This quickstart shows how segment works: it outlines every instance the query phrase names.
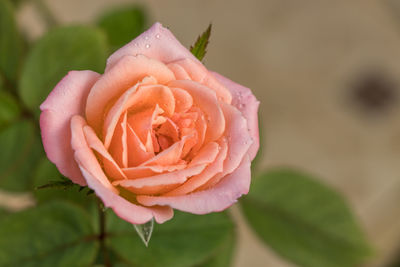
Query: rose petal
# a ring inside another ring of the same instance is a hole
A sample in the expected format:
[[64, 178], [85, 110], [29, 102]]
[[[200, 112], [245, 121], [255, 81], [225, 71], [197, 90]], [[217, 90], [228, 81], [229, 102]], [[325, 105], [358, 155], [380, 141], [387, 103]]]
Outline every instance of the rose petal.
[[224, 113], [227, 123], [225, 135], [227, 137], [228, 145], [228, 151], [226, 159], [224, 162], [223, 172], [215, 176], [202, 186], [197, 189], [203, 190], [216, 184], [220, 181], [223, 177], [232, 172], [238, 167], [240, 163], [247, 153], [253, 141], [247, 128], [247, 121], [242, 115], [239, 110], [232, 106], [221, 101], [221, 107]]
[[107, 69], [98, 81], [94, 85], [88, 96], [86, 106], [86, 116], [88, 124], [93, 127], [95, 131], [101, 133], [101, 128], [107, 106], [111, 102], [147, 76], [153, 76], [159, 84], [165, 84], [169, 81], [174, 79], [174, 74], [161, 62], [142, 55], [136, 56], [124, 56], [111, 68]]
[[[139, 114], [148, 109], [154, 109], [157, 105], [159, 107], [156, 111], [162, 110], [166, 115], [170, 116], [174, 113], [175, 105], [175, 100], [171, 91], [168, 87], [161, 85], [142, 85], [136, 90], [136, 86], [124, 93], [115, 104], [108, 113], [104, 123], [104, 143], [106, 148], [108, 148], [111, 139], [116, 125], [121, 115], [129, 108], [129, 113], [136, 113], [133, 115], [129, 115], [128, 122], [132, 125], [130, 122], [132, 116], [143, 116]], [[132, 127], [136, 132], [141, 139], [142, 137], [135, 127]], [[158, 111], [156, 115], [163, 113]]]
[[71, 142], [72, 148], [74, 151], [74, 157], [79, 166], [83, 167], [93, 174], [96, 179], [108, 190], [115, 193], [118, 193], [118, 190], [112, 186], [108, 179], [104, 174], [102, 169], [96, 157], [93, 152], [88, 145], [88, 141], [85, 135], [85, 127], [88, 127], [85, 120], [79, 115], [75, 115], [71, 120], [71, 135], [72, 133]]
[[173, 165], [177, 163], [178, 163], [181, 158], [182, 151], [186, 141], [192, 136], [188, 135], [186, 136], [185, 136], [179, 141], [175, 143], [171, 146], [154, 157], [145, 162], [140, 165], [142, 166], [157, 165], [164, 166]]
[[72, 145], [75, 152], [75, 158], [79, 165], [80, 170], [84, 177], [89, 187], [94, 190], [97, 196], [101, 198], [106, 207], [111, 207], [118, 216], [127, 221], [134, 224], [142, 224], [150, 220], [154, 215], [154, 217], [158, 223], [162, 223], [172, 218], [174, 213], [170, 207], [156, 207], [148, 208], [136, 205], [119, 196], [117, 191], [109, 182], [95, 156], [93, 152], [89, 147], [85, 138], [84, 132], [84, 128], [87, 127], [86, 121], [81, 116], [74, 116], [71, 121], [72, 137]]
[[128, 167], [137, 166], [147, 160], [154, 156], [154, 153], [146, 152], [146, 148], [130, 125], [128, 123], [127, 130], [127, 135], [128, 157]]
[[127, 113], [125, 112], [123, 116], [122, 115], [118, 125], [117, 126], [109, 148], [109, 152], [112, 157], [118, 165], [119, 166], [124, 168], [128, 167], [128, 156], [127, 133]]
[[240, 196], [248, 193], [250, 182], [251, 173], [250, 172], [250, 161], [248, 156], [245, 156], [242, 162], [234, 172], [228, 175], [218, 184], [214, 187], [207, 190], [195, 192], [187, 195], [179, 196], [147, 196], [143, 195], [137, 196], [137, 201], [145, 206], [162, 205], [166, 205], [179, 210], [196, 214], [204, 214], [212, 212], [218, 212], [227, 208], [237, 201]]
[[177, 142], [179, 139], [179, 130], [177, 126], [171, 119], [167, 118], [166, 122], [163, 124], [161, 126], [158, 130], [157, 132], [159, 135], [163, 135], [169, 137], [173, 142]]
[[180, 66], [184, 69], [191, 80], [201, 83], [213, 90], [217, 94], [218, 98], [229, 104], [230, 104], [232, 100], [232, 96], [230, 91], [222, 84], [198, 61], [190, 60], [192, 59], [184, 58], [186, 59], [179, 60], [175, 62], [168, 64], [168, 67], [172, 70], [179, 70], [178, 76], [181, 76], [183, 71], [174, 66], [175, 64]]
[[170, 172], [183, 169], [188, 165], [185, 164], [174, 164], [176, 165], [162, 166], [157, 165], [155, 166], [140, 166], [136, 167], [124, 168], [122, 170], [128, 179], [135, 179], [144, 177], [148, 177], [159, 173], [166, 172]]
[[173, 72], [177, 80], [191, 80], [191, 78], [184, 68], [180, 65], [175, 63], [176, 62], [172, 62], [172, 63], [167, 64], [168, 68]]
[[165, 196], [173, 196], [184, 195], [194, 191], [205, 183], [218, 173], [222, 172], [224, 163], [227, 153], [228, 149], [226, 140], [224, 139], [220, 141], [220, 146], [221, 148], [217, 156], [209, 166], [201, 173], [192, 177], [187, 181], [183, 184], [175, 189], [163, 195]]
[[98, 79], [100, 75], [91, 71], [71, 71], [60, 81], [40, 107], [42, 112], [40, 116], [40, 123], [43, 145], [49, 160], [53, 162], [61, 173], [69, 178], [74, 182], [83, 186], [87, 185], [75, 161], [71, 160], [73, 153], [70, 142], [71, 138], [70, 123], [71, 117], [76, 114], [83, 115], [85, 102], [90, 89]]
[[199, 165], [195, 165], [184, 169], [169, 173], [165, 173], [143, 178], [128, 180], [124, 180], [116, 181], [112, 184], [116, 185], [120, 185], [124, 187], [140, 188], [153, 186], [166, 185], [180, 184], [186, 181], [188, 177], [198, 174], [202, 172], [206, 166], [206, 164], [201, 164]]
[[187, 111], [192, 107], [193, 103], [193, 99], [191, 95], [186, 91], [179, 88], [171, 88], [171, 90], [174, 96], [175, 100], [175, 112], [178, 113], [183, 113]]
[[253, 160], [256, 155], [259, 148], [259, 139], [258, 116], [258, 108], [260, 103], [255, 97], [252, 93], [250, 89], [236, 83], [232, 81], [217, 73], [213, 72], [212, 74], [224, 85], [230, 90], [233, 97], [232, 104], [233, 105], [240, 110], [247, 121], [249, 130], [254, 142], [250, 148], [248, 152], [251, 160]]
[[106, 72], [122, 57], [128, 55], [134, 55], [143, 54], [150, 58], [153, 58], [168, 63], [180, 59], [189, 58], [196, 61], [197, 60], [188, 49], [183, 46], [168, 29], [164, 28], [160, 23], [155, 23], [150, 29], [146, 31], [129, 43], [115, 52], [108, 58], [107, 63]]
[[137, 135], [141, 141], [141, 142], [145, 144], [148, 152], [149, 150], [149, 145], [151, 148], [153, 151], [153, 142], [149, 142], [152, 137], [151, 135], [153, 126], [154, 125], [162, 123], [166, 121], [165, 117], [159, 116], [164, 113], [164, 110], [157, 105], [153, 108], [144, 110], [131, 115], [128, 118], [128, 124]]
[[120, 218], [133, 224], [143, 224], [147, 222], [154, 217], [157, 223], [162, 223], [172, 218], [173, 216], [173, 211], [170, 207], [166, 206], [161, 207], [159, 206], [152, 207], [150, 208], [136, 205], [130, 202], [111, 191], [98, 181], [93, 174], [85, 170], [85, 168], [81, 167], [81, 170], [90, 188], [94, 190], [96, 194], [102, 201], [106, 207], [110, 207]]
[[107, 151], [102, 143], [95, 133], [93, 129], [89, 126], [84, 126], [83, 129], [88, 145], [102, 156], [105, 170], [107, 174], [110, 178], [117, 179], [125, 179], [127, 178], [122, 171], [118, 165]]
[[205, 138], [205, 143], [217, 140], [223, 133], [225, 129], [225, 121], [223, 113], [220, 107], [216, 96], [214, 92], [208, 88], [196, 82], [185, 80], [176, 80], [170, 82], [168, 86], [177, 87], [187, 91], [193, 98], [194, 104], [200, 108], [207, 116], [208, 125]]

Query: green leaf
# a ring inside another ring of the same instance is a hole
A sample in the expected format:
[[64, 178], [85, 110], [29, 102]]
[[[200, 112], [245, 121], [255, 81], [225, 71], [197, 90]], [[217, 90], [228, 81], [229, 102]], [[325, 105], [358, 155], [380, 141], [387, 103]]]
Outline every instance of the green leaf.
[[21, 110], [18, 104], [16, 99], [10, 94], [4, 91], [0, 91], [0, 129], [5, 125], [6, 125], [20, 116]]
[[99, 18], [98, 23], [99, 27], [104, 30], [108, 38], [108, 40], [111, 46], [111, 50], [114, 51], [119, 48], [126, 44], [135, 38], [145, 30], [147, 20], [146, 16], [144, 12], [141, 7], [135, 6], [130, 6], [108, 11]]
[[51, 267], [89, 266], [94, 262], [98, 248], [98, 242], [87, 215], [83, 210], [71, 204], [59, 202], [53, 202], [36, 207], [17, 213], [11, 215], [0, 221], [0, 266], [7, 266], [32, 267], [30, 266]]
[[211, 33], [212, 28], [212, 24], [210, 24], [204, 33], [201, 34], [196, 41], [194, 45], [190, 47], [190, 50], [193, 55], [201, 61], [204, 57], [207, 51], [206, 51]]
[[64, 178], [59, 172], [54, 164], [49, 161], [46, 157], [43, 157], [38, 164], [38, 166], [34, 174], [33, 185], [36, 188], [46, 185], [49, 185], [42, 189], [33, 190], [34, 195], [38, 203], [45, 203], [52, 200], [57, 199], [61, 199], [71, 201], [80, 205], [87, 206], [93, 202], [93, 198], [87, 196], [87, 189], [73, 183], [68, 179]]
[[370, 254], [370, 249], [359, 226], [356, 222], [348, 206], [340, 195], [328, 187], [319, 183], [310, 176], [286, 169], [276, 169], [263, 174], [254, 180], [250, 194], [243, 198], [241, 204], [244, 213], [252, 227], [262, 240], [282, 256], [294, 262], [300, 266], [314, 267], [350, 267], [359, 266]]
[[153, 219], [148, 222], [144, 224], [137, 225], [133, 225], [136, 231], [141, 239], [147, 248], [149, 242], [151, 238], [154, 227], [154, 221]]
[[7, 0], [0, 0], [0, 73], [6, 80], [15, 81], [19, 68], [21, 61], [22, 45], [19, 33], [16, 24], [13, 7], [11, 3]]
[[106, 241], [109, 248], [119, 257], [121, 262], [134, 266], [173, 267], [194, 266], [205, 262], [211, 258], [223, 245], [230, 236], [234, 235], [234, 224], [226, 213], [215, 213], [201, 216], [175, 211], [174, 218], [169, 221], [154, 228], [150, 245], [146, 248], [131, 225], [115, 216], [110, 210], [108, 214], [109, 222], [108, 227], [109, 237]]
[[12, 124], [0, 132], [0, 145], [1, 149], [0, 158], [0, 188], [11, 191], [25, 191], [31, 189], [32, 179], [32, 174], [39, 160], [43, 156], [43, 151], [39, 136], [32, 122], [24, 120]]
[[72, 26], [57, 28], [51, 31], [38, 41], [31, 51], [23, 68], [21, 80], [19, 86], [19, 93], [25, 105], [38, 116], [39, 112], [39, 106], [45, 99], [50, 92], [63, 77], [71, 70], [85, 70], [87, 69], [99, 72], [103, 71], [105, 66], [107, 47], [106, 39], [103, 33], [99, 30], [95, 28], [84, 26]]

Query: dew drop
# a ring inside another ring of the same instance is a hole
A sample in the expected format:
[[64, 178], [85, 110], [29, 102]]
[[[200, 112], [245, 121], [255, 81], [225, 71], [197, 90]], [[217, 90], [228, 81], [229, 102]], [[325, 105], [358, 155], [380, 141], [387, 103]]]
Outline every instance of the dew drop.
[[145, 40], [148, 40], [150, 38], [147, 36], [146, 35]]
[[160, 34], [157, 34], [156, 37], [158, 39], [160, 39]]
[[150, 44], [146, 44], [145, 46], [146, 48], [150, 48]]

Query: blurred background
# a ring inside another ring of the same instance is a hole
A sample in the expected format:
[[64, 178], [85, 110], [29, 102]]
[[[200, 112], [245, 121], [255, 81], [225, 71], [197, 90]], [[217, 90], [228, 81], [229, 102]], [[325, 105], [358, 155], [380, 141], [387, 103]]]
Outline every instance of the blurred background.
[[[146, 11], [149, 18], [148, 26], [157, 21], [168, 27], [186, 47], [190, 46], [200, 33], [212, 22], [213, 30], [205, 62], [206, 66], [252, 89], [261, 103], [260, 109], [263, 137], [263, 154], [260, 167], [287, 166], [299, 168], [317, 176], [344, 195], [353, 209], [375, 250], [375, 254], [365, 266], [394, 266], [400, 252], [400, 36], [400, 0], [342, 0], [328, 1], [306, 0], [201, 0], [157, 0], [140, 1], [124, 0], [48, 0], [47, 5], [60, 24], [92, 23], [99, 14], [111, 7], [135, 3], [141, 5]], [[241, 214], [234, 210], [235, 218], [239, 223], [239, 240], [233, 266], [293, 266], [265, 246], [243, 221]], [[27, 1], [22, 3], [17, 13], [18, 23], [31, 42], [42, 36], [46, 28], [33, 5]], [[0, 202], [17, 209], [30, 203], [29, 197], [11, 195], [4, 193], [0, 195]]]

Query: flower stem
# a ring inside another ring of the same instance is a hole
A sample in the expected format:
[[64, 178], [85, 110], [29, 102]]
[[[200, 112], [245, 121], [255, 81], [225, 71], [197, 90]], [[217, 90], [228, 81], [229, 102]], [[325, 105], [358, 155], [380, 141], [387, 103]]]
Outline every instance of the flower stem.
[[105, 267], [110, 267], [112, 266], [109, 258], [109, 254], [107, 250], [107, 248], [105, 244], [106, 232], [106, 215], [103, 209], [103, 205], [100, 199], [98, 199], [98, 205], [99, 219], [100, 235], [99, 233], [100, 250], [102, 254], [103, 262]]

